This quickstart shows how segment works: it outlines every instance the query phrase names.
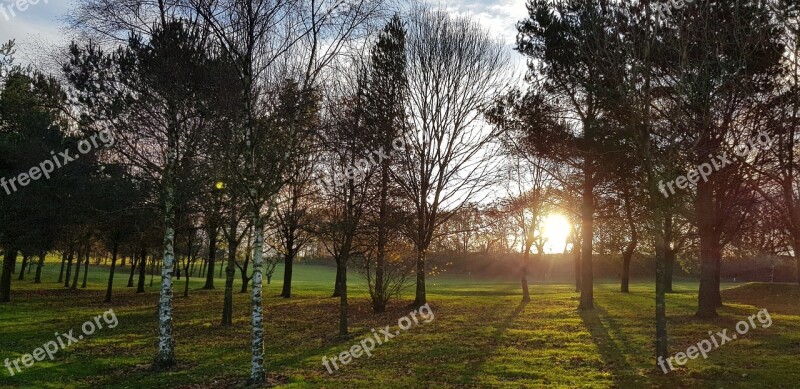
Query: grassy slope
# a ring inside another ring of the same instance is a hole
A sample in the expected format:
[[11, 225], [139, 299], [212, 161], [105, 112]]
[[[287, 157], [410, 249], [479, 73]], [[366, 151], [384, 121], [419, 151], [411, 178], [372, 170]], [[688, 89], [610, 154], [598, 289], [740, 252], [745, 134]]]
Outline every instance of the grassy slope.
[[[518, 284], [437, 277], [430, 281], [429, 296], [436, 318], [430, 323], [417, 325], [373, 351], [373, 358], [359, 358], [331, 376], [320, 363], [322, 355], [334, 356], [370, 334], [370, 329], [393, 325], [408, 312], [407, 301], [394, 303], [389, 312], [379, 315], [370, 314], [364, 284], [357, 281], [351, 290], [351, 329], [355, 339], [342, 342], [336, 340], [338, 302], [329, 298], [334, 276], [332, 268], [297, 266], [294, 285], [297, 297], [287, 301], [279, 298], [281, 280], [265, 288], [268, 369], [271, 381], [292, 388], [317, 387], [335, 388], [376, 387], [726, 387], [794, 387], [800, 380], [797, 358], [800, 353], [800, 289], [790, 285], [747, 285], [725, 291], [726, 305], [719, 319], [709, 322], [694, 320], [696, 284], [678, 284], [679, 293], [668, 296], [671, 351], [675, 353], [708, 337], [709, 330], [733, 329], [735, 323], [763, 308], [770, 309], [774, 325], [765, 329], [759, 328], [738, 339], [666, 376], [652, 367], [653, 293], [650, 284], [634, 284], [630, 295], [621, 295], [614, 284], [598, 284], [596, 294], [597, 310], [591, 314], [577, 312], [577, 294], [567, 285], [533, 285], [533, 303], [520, 305]], [[0, 364], [6, 357], [16, 358], [55, 338], [53, 333], [77, 329], [83, 322], [113, 306], [119, 320], [118, 328], [101, 330], [90, 337], [59, 352], [54, 362], [42, 361], [12, 378], [1, 365], [0, 387], [209, 387], [230, 388], [242, 385], [249, 369], [249, 296], [235, 293], [234, 328], [222, 328], [218, 325], [222, 307], [222, 280], [217, 280], [217, 291], [202, 291], [200, 279], [191, 284], [190, 298], [175, 297], [175, 335], [180, 363], [176, 370], [155, 375], [145, 369], [156, 348], [157, 326], [155, 312], [158, 276], [146, 295], [136, 295], [126, 287], [128, 268], [118, 272], [114, 304], [103, 304], [106, 270], [91, 268], [89, 290], [68, 291], [55, 284], [58, 266], [48, 265], [42, 286], [14, 280], [12, 304], [0, 305]]]

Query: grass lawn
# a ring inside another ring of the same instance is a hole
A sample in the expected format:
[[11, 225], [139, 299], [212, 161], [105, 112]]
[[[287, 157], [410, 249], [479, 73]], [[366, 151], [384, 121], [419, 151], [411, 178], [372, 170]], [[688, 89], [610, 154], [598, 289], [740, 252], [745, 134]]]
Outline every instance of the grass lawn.
[[[683, 387], [704, 388], [797, 387], [800, 381], [800, 290], [796, 285], [774, 284], [726, 285], [720, 319], [705, 322], [694, 318], [697, 284], [678, 283], [678, 293], [668, 296], [670, 348], [672, 355], [708, 337], [708, 331], [733, 330], [737, 322], [767, 307], [774, 323], [768, 328], [757, 327], [745, 335], [667, 375], [653, 367], [654, 297], [653, 284], [635, 282], [629, 295], [620, 294], [616, 283], [597, 283], [595, 312], [578, 313], [578, 294], [567, 284], [535, 284], [531, 290], [533, 302], [520, 305], [520, 288], [516, 282], [492, 282], [442, 276], [429, 279], [429, 301], [436, 318], [428, 324], [423, 321], [373, 350], [371, 359], [363, 356], [330, 375], [321, 362], [323, 355], [332, 358], [371, 334], [370, 329], [397, 328], [397, 319], [409, 314], [408, 300], [394, 302], [387, 314], [371, 314], [364, 284], [352, 274], [350, 324], [353, 340], [337, 341], [338, 301], [330, 298], [334, 277], [333, 268], [296, 265], [293, 299], [280, 299], [282, 269], [277, 269], [275, 282], [264, 289], [268, 375], [272, 383], [285, 388], [471, 388], [516, 388], [525, 387], [602, 388]], [[77, 335], [83, 323], [113, 307], [120, 324], [114, 329], [105, 328], [58, 353], [52, 362], [46, 359], [12, 377], [7, 369], [1, 368], [0, 388], [83, 388], [96, 387], [133, 388], [178, 387], [235, 388], [245, 384], [250, 364], [249, 294], [238, 294], [239, 278], [234, 289], [234, 327], [223, 329], [220, 325], [223, 279], [216, 279], [217, 291], [200, 291], [201, 279], [193, 280], [189, 298], [182, 298], [183, 280], [176, 282], [174, 329], [179, 365], [170, 372], [152, 373], [146, 367], [156, 352], [158, 279], [146, 294], [137, 295], [127, 287], [128, 267], [117, 272], [114, 303], [103, 304], [107, 269], [91, 267], [89, 290], [68, 291], [56, 284], [58, 265], [48, 264], [43, 274], [44, 284], [36, 285], [29, 279], [12, 283], [12, 303], [0, 305], [0, 362], [20, 357], [72, 328]]]

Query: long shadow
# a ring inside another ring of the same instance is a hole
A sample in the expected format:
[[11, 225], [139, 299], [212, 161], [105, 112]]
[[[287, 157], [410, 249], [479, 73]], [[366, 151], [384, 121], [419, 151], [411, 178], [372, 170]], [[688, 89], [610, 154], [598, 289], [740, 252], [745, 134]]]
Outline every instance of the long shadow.
[[619, 326], [610, 317], [606, 311], [596, 305], [594, 310], [578, 311], [596, 346], [605, 364], [605, 368], [612, 371], [614, 387], [625, 388], [632, 388], [645, 387], [646, 383], [641, 378], [630, 373], [635, 370], [627, 361], [625, 357], [625, 350], [621, 349], [620, 345], [611, 335], [608, 328], [603, 323], [601, 316], [612, 327], [617, 327], [611, 329], [619, 340], [626, 344], [631, 344], [628, 338], [619, 332]]
[[[493, 338], [498, 339], [507, 332], [509, 328], [524, 310], [529, 303], [522, 301], [509, 316], [504, 319], [496, 328], [492, 336]], [[483, 357], [464, 378], [469, 382], [474, 383], [475, 379], [480, 375], [483, 367], [491, 356], [491, 354], [488, 350], [483, 353]]]
[[[690, 310], [696, 308], [696, 303], [695, 299], [680, 299], [677, 297], [686, 296], [690, 296], [693, 294], [697, 295], [697, 292], [685, 291], [680, 291], [672, 293], [667, 293], [670, 299], [668, 301], [668, 309], [683, 308]], [[652, 305], [655, 297], [654, 293], [649, 294], [636, 292], [629, 292], [627, 295], [643, 299], [648, 301], [648, 304]]]
[[492, 296], [501, 297], [507, 297], [519, 295], [520, 293], [517, 291], [512, 290], [508, 291], [477, 290], [470, 290], [468, 291], [447, 291], [437, 292], [436, 295], [447, 296], [474, 297]]
[[[309, 358], [316, 356], [334, 356], [347, 349], [354, 344], [371, 335], [371, 326], [378, 328], [380, 325], [373, 323], [358, 323], [350, 320], [350, 332], [348, 338], [340, 338], [335, 335], [337, 328], [331, 328], [329, 332], [325, 332], [321, 338], [321, 343], [317, 346], [309, 346], [302, 348], [302, 352], [295, 352], [276, 359], [274, 358], [268, 361], [269, 365], [280, 367], [287, 366], [299, 366]], [[305, 300], [284, 301], [280, 304], [275, 304], [273, 308], [285, 308], [295, 306], [291, 304], [301, 302], [311, 305], [317, 304], [324, 300], [329, 300], [330, 297], [313, 298], [303, 299]], [[401, 317], [405, 310], [399, 310], [395, 306], [388, 309], [384, 314], [385, 316], [395, 318]], [[350, 315], [355, 314], [356, 305], [351, 305]], [[338, 314], [338, 310], [334, 310], [326, 314]], [[319, 368], [325, 370], [323, 368], [320, 360]], [[393, 320], [388, 320], [384, 322], [388, 324]]]
[[512, 323], [518, 318], [521, 313], [530, 302], [521, 301], [518, 306], [500, 325], [495, 332], [496, 337], [501, 335], [506, 332]]
[[479, 297], [490, 296], [507, 297], [521, 295], [521, 291], [519, 289], [519, 285], [507, 285], [499, 290], [495, 286], [472, 285], [472, 288], [466, 289], [456, 289], [434, 290], [429, 294], [434, 295], [448, 296]]

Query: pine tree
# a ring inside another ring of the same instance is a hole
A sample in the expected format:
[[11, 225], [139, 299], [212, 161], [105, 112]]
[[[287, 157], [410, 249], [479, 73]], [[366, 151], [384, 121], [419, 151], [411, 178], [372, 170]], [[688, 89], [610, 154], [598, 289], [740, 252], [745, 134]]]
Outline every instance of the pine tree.
[[[372, 130], [375, 137], [373, 141], [379, 156], [393, 149], [393, 143], [402, 136], [406, 128], [405, 106], [408, 86], [406, 75], [406, 33], [400, 18], [396, 14], [381, 32], [371, 54], [370, 73], [365, 92], [366, 119], [367, 125]], [[388, 300], [387, 291], [388, 286], [385, 277], [387, 250], [391, 216], [389, 211], [390, 169], [392, 161], [381, 157], [379, 163], [380, 190], [379, 199], [379, 213], [377, 223], [377, 253], [374, 284], [370, 283], [370, 289], [374, 312], [384, 312]]]

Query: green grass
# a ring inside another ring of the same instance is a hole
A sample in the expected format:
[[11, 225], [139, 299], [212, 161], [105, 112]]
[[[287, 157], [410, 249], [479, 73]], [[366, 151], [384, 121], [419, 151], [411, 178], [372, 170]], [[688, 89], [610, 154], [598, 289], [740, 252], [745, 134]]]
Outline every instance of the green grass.
[[[673, 354], [709, 337], [708, 331], [732, 330], [737, 322], [767, 307], [774, 325], [756, 329], [710, 353], [708, 359], [696, 359], [666, 376], [653, 363], [654, 295], [651, 283], [635, 283], [629, 295], [620, 294], [616, 283], [597, 283], [595, 312], [577, 312], [578, 295], [569, 284], [535, 284], [531, 290], [533, 302], [520, 305], [520, 287], [514, 282], [477, 280], [443, 276], [429, 279], [429, 300], [436, 317], [431, 323], [421, 323], [375, 349], [371, 358], [360, 357], [330, 376], [321, 363], [322, 356], [333, 357], [369, 335], [372, 328], [381, 329], [409, 313], [408, 300], [394, 302], [386, 314], [371, 314], [364, 283], [352, 274], [350, 326], [354, 339], [337, 341], [338, 299], [330, 299], [334, 277], [333, 269], [315, 266], [296, 266], [293, 299], [279, 299], [282, 269], [276, 271], [276, 280], [264, 289], [267, 361], [270, 382], [286, 388], [371, 388], [380, 387], [491, 388], [548, 387], [579, 388], [701, 387], [706, 388], [795, 387], [800, 380], [797, 358], [800, 352], [800, 290], [797, 286], [760, 284], [726, 285], [720, 319], [709, 321], [694, 319], [697, 284], [678, 283], [678, 293], [668, 295], [670, 349]], [[0, 305], [0, 361], [17, 358], [55, 338], [54, 332], [79, 331], [80, 324], [113, 307], [120, 323], [115, 329], [104, 329], [58, 353], [54, 362], [42, 361], [12, 377], [1, 365], [0, 387], [86, 388], [195, 387], [233, 388], [245, 385], [249, 367], [249, 295], [240, 295], [237, 277], [234, 298], [234, 327], [225, 329], [219, 325], [222, 306], [222, 279], [216, 279], [217, 290], [203, 292], [201, 279], [192, 280], [189, 299], [180, 297], [184, 280], [176, 281], [174, 328], [179, 366], [168, 372], [152, 373], [147, 366], [156, 351], [157, 325], [155, 313], [158, 279], [146, 294], [136, 295], [127, 285], [128, 267], [117, 272], [114, 303], [103, 304], [107, 270], [91, 266], [88, 290], [69, 291], [56, 284], [58, 265], [47, 264], [41, 285], [14, 279], [12, 303]]]

